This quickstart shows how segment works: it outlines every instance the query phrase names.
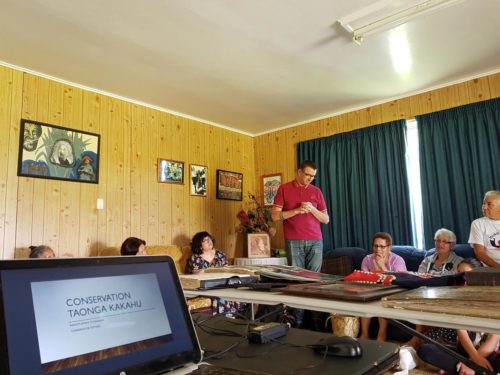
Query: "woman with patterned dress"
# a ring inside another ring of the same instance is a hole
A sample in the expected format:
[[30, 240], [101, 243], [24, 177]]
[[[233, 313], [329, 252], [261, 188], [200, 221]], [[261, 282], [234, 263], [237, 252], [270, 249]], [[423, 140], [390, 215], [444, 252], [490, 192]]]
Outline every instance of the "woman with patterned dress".
[[[215, 240], [213, 236], [205, 231], [203, 232], [199, 232], [194, 235], [191, 242], [192, 255], [188, 260], [186, 265], [185, 272], [187, 274], [194, 274], [204, 272], [205, 268], [218, 267], [222, 267], [228, 264], [227, 258], [223, 252], [215, 248]], [[247, 305], [239, 303], [226, 301], [222, 299], [212, 298], [213, 315], [221, 314], [227, 317], [231, 317], [242, 312]]]

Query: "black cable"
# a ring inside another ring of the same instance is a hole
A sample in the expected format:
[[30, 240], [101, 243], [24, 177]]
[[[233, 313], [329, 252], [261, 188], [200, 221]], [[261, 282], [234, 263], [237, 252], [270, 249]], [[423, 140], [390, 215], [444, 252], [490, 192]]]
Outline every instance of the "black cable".
[[265, 314], [258, 318], [254, 319], [256, 321], [260, 321], [265, 318], [271, 315], [277, 313], [284, 312], [286, 311], [286, 307], [284, 305], [280, 305], [279, 307]]
[[237, 341], [226, 348], [220, 351], [206, 357], [203, 357], [204, 362], [205, 361], [207, 360], [215, 357], [219, 357], [223, 355], [234, 348], [238, 346], [248, 338], [245, 336], [247, 335], [243, 336]]

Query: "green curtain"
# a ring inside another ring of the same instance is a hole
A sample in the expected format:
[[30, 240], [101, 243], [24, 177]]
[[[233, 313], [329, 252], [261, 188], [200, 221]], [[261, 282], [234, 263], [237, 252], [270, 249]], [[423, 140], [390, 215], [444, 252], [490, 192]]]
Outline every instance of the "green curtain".
[[405, 121], [402, 120], [305, 142], [298, 143], [298, 162], [308, 159], [315, 161], [318, 167], [317, 178], [314, 183], [323, 191], [331, 220], [329, 226], [322, 226], [325, 252], [334, 248], [355, 246], [370, 249], [372, 236], [379, 231], [391, 232], [395, 243], [408, 244], [412, 242], [412, 232], [408, 183], [405, 161], [406, 143], [406, 130]]
[[426, 248], [434, 247], [433, 236], [436, 230], [443, 227], [450, 229], [456, 234], [458, 243], [467, 243], [472, 220], [482, 216], [482, 199], [487, 190], [500, 190], [500, 98], [424, 115], [417, 116], [419, 139], [419, 150], [424, 222], [424, 233]]

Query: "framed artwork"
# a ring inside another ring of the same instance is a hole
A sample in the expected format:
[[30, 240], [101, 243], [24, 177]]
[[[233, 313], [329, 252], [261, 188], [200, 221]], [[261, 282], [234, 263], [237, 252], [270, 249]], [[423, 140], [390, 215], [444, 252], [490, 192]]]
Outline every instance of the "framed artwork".
[[262, 202], [262, 206], [272, 206], [274, 203], [274, 199], [282, 180], [282, 173], [275, 173], [277, 174], [263, 175], [261, 179]]
[[270, 244], [270, 239], [268, 233], [247, 233], [247, 240], [248, 258], [265, 257], [270, 257], [271, 253]]
[[158, 159], [158, 181], [161, 183], [165, 183], [184, 184], [184, 163], [179, 161], [163, 159]]
[[233, 200], [242, 201], [243, 195], [243, 174], [241, 173], [227, 171], [218, 169], [217, 171], [216, 188], [216, 198], [219, 199]]
[[207, 167], [199, 165], [191, 164], [190, 167], [190, 191], [191, 195], [198, 196], [207, 196]]
[[100, 135], [25, 119], [21, 119], [18, 167], [18, 176], [53, 179], [97, 184], [99, 180], [99, 157]]

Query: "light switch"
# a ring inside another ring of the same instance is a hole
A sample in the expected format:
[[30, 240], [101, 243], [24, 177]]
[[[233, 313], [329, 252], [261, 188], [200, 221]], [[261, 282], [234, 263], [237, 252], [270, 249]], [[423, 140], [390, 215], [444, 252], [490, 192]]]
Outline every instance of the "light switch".
[[104, 209], [104, 199], [102, 198], [97, 198], [97, 205], [96, 205], [98, 210], [100, 210]]

